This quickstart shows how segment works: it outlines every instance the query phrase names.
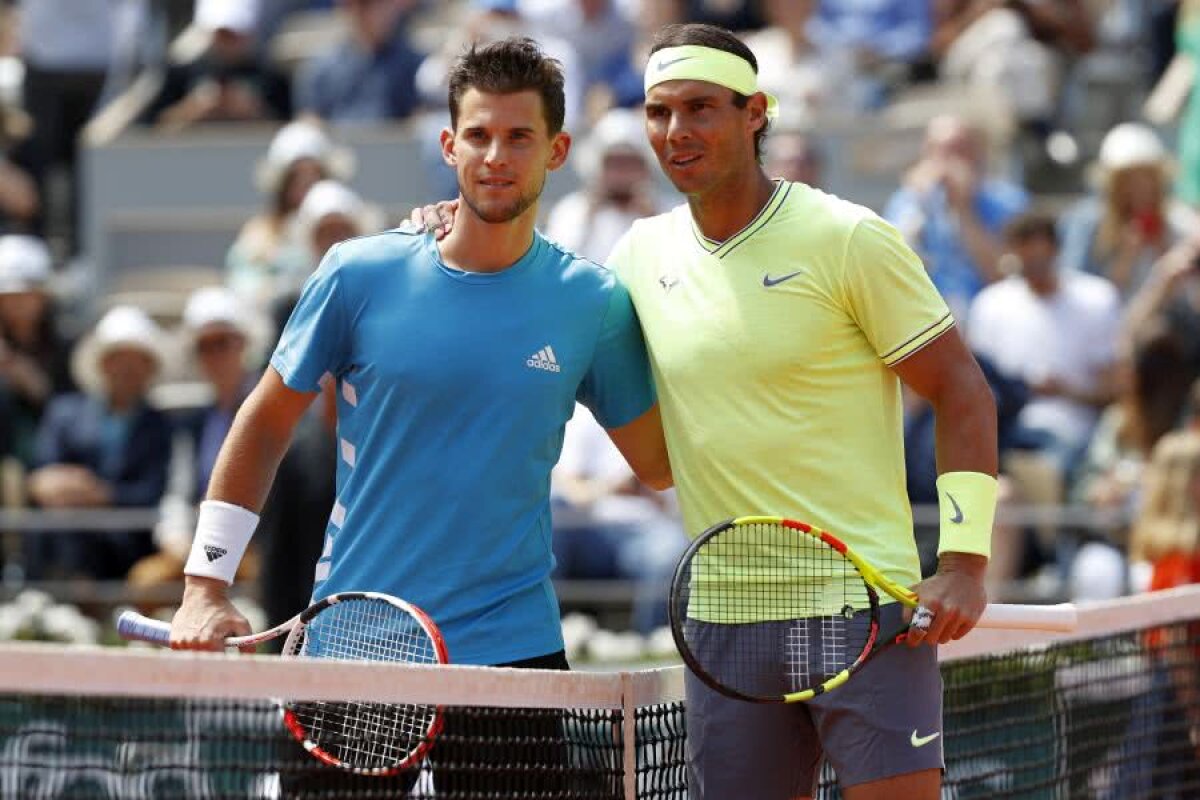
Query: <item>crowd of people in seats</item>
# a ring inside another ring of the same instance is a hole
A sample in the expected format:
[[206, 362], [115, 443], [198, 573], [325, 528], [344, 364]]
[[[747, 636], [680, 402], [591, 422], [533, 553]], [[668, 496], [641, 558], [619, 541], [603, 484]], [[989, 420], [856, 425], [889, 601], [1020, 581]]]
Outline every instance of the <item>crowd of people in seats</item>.
[[[998, 527], [991, 588], [1001, 594], [1018, 579], [1039, 576], [1057, 593], [1110, 594], [1195, 580], [1198, 506], [1195, 460], [1200, 338], [1200, 1], [1059, 3], [910, 0], [743, 0], [201, 0], [113, 4], [103, 0], [0, 1], [0, 61], [21, 66], [15, 85], [0, 68], [0, 502], [51, 509], [171, 508], [156, 529], [24, 535], [19, 564], [28, 578], [125, 578], [144, 584], [178, 576], [191, 520], [221, 441], [310, 275], [332, 244], [396, 224], [354, 183], [366, 168], [339, 135], [349, 127], [403, 122], [430, 147], [424, 169], [450, 197], [454, 175], [435, 158], [436, 133], [445, 123], [446, 64], [468, 44], [524, 33], [563, 63], [575, 189], [544, 210], [543, 231], [568, 249], [601, 263], [633, 220], [662, 212], [678, 202], [661, 181], [643, 130], [642, 68], [653, 31], [672, 21], [709, 21], [741, 32], [759, 61], [759, 81], [785, 108], [766, 139], [765, 163], [771, 175], [824, 188], [831, 172], [830, 132], [876, 121], [915, 96], [925, 102], [923, 141], [877, 209], [919, 255], [991, 381], [1001, 414], [1002, 508], [1062, 504], [1094, 512], [1104, 525], [1085, 529], [1005, 522]], [[134, 123], [148, 136], [249, 122], [272, 130], [253, 179], [262, 203], [229, 244], [220, 286], [196, 287], [176, 315], [60, 293], [63, 267], [81, 256], [79, 156], [81, 135], [94, 115], [144, 84], [152, 87]], [[583, 415], [572, 424], [554, 485], [565, 528], [559, 546], [561, 576], [658, 581], [686, 539], [668, 498], [639, 489]], [[313, 413], [278, 479], [316, 509], [327, 503], [332, 467], [333, 423], [324, 407]], [[931, 416], [917, 397], [906, 404], [908, 489], [914, 504], [931, 502], [936, 471]], [[182, 379], [201, 385], [203, 401], [183, 410], [163, 408], [157, 386]], [[282, 529], [324, 516], [277, 501], [263, 523]], [[1108, 119], [1093, 100], [1115, 73], [1127, 80]], [[651, 602], [636, 612], [643, 628], [660, 622], [661, 609]], [[303, 571], [320, 552], [291, 553], [289, 569]], [[983, 115], [963, 97], [986, 98]], [[262, 554], [279, 545], [265, 535]]]

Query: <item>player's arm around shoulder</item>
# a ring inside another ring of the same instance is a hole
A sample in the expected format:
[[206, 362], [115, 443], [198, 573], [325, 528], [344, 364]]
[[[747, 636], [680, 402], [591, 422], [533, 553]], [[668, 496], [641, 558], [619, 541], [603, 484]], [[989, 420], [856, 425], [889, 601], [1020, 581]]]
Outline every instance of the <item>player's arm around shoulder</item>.
[[663, 430], [659, 407], [656, 402], [651, 408], [628, 424], [607, 431], [610, 438], [632, 469], [640, 482], [653, 489], [661, 491], [671, 488], [674, 483]]
[[931, 403], [935, 413], [941, 518], [938, 571], [915, 588], [921, 604], [934, 613], [933, 622], [925, 632], [915, 630], [908, 643], [945, 643], [962, 637], [974, 627], [988, 602], [983, 580], [988, 560], [996, 498], [996, 475], [998, 466], [995, 400], [985, 376], [956, 329], [952, 328], [892, 367], [902, 381]]
[[258, 522], [258, 514], [296, 425], [315, 395], [290, 389], [276, 370], [269, 367], [239, 411], [215, 463], [206, 500], [201, 506], [192, 552], [185, 567], [186, 581], [181, 605], [172, 622], [171, 647], [177, 649], [220, 650], [226, 637], [251, 634], [250, 625], [228, 598], [228, 587]]

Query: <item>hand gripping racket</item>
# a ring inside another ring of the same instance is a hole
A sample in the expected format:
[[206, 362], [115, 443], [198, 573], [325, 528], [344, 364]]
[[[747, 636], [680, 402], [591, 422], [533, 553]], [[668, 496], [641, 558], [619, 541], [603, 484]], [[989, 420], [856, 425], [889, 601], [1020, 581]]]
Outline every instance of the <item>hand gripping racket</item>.
[[[669, 600], [670, 627], [682, 658], [695, 675], [714, 690], [731, 697], [754, 702], [802, 702], [842, 685], [878, 653], [905, 637], [908, 627], [881, 635], [879, 590], [912, 608], [918, 607], [915, 593], [891, 581], [832, 534], [802, 522], [775, 517], [755, 516], [728, 520], [705, 531], [683, 554], [673, 577]], [[990, 604], [977, 624], [981, 627], [1068, 631], [1077, 625], [1074, 606], [1030, 606]], [[924, 612], [923, 608], [915, 616], [914, 625]]]
[[[286, 622], [260, 633], [225, 639], [228, 647], [260, 644], [287, 633], [282, 655], [424, 664], [448, 664], [448, 655], [439, 629], [421, 609], [389, 595], [369, 592], [347, 592], [327, 596]], [[325, 763], [358, 774], [387, 776], [420, 762], [442, 729], [442, 707], [434, 705], [289, 700], [281, 703], [284, 725], [312, 756]], [[118, 618], [117, 629], [122, 638], [169, 644], [171, 624], [128, 611]]]

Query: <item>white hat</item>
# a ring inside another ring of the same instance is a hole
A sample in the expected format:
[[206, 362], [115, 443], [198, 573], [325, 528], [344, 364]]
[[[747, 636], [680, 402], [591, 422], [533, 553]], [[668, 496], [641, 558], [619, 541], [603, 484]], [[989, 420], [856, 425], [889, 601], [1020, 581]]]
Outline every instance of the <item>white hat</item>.
[[617, 108], [607, 112], [597, 122], [583, 143], [574, 161], [577, 171], [585, 181], [591, 181], [598, 175], [605, 156], [615, 150], [626, 150], [642, 157], [649, 167], [653, 165], [654, 159], [646, 137], [643, 116], [629, 109]]
[[198, 289], [189, 296], [182, 315], [183, 330], [188, 348], [194, 350], [195, 342], [208, 328], [217, 327], [232, 329], [241, 334], [247, 341], [245, 360], [247, 364], [257, 364], [262, 355], [270, 334], [269, 323], [258, 310], [243, 302], [236, 293], [225, 287], [214, 286]]
[[1126, 594], [1128, 583], [1127, 562], [1121, 552], [1111, 545], [1097, 542], [1091, 542], [1081, 546], [1072, 562], [1069, 578], [1069, 591], [1072, 602], [1092, 601], [1113, 599]]
[[19, 293], [45, 290], [52, 276], [52, 257], [44, 241], [36, 237], [24, 235], [0, 235], [0, 294]]
[[159, 373], [168, 360], [164, 331], [143, 310], [134, 306], [123, 305], [114, 307], [103, 316], [92, 331], [83, 338], [72, 354], [71, 367], [73, 377], [79, 387], [91, 394], [103, 394], [106, 388], [99, 364], [107, 352], [118, 347], [141, 349], [155, 360]]
[[301, 159], [313, 159], [321, 163], [330, 177], [345, 181], [354, 175], [356, 158], [350, 149], [336, 145], [318, 125], [310, 121], [300, 120], [288, 124], [279, 129], [270, 143], [266, 156], [259, 163], [256, 169], [256, 183], [260, 191], [266, 194], [272, 194], [278, 191], [290, 167]]
[[260, 5], [258, 0], [197, 0], [194, 15], [194, 22], [198, 27], [211, 31], [224, 29], [245, 35], [254, 35], [258, 28]]
[[1169, 155], [1160, 138], [1150, 127], [1139, 123], [1122, 123], [1111, 129], [1102, 140], [1098, 158], [1098, 165], [1103, 171], [1111, 172], [1138, 166], [1164, 165], [1169, 162]]
[[297, 237], [306, 244], [321, 220], [330, 215], [341, 215], [354, 221], [358, 226], [362, 234], [373, 233], [381, 229], [383, 222], [379, 212], [366, 204], [359, 195], [338, 181], [332, 180], [321, 180], [309, 189], [296, 213], [295, 223]]

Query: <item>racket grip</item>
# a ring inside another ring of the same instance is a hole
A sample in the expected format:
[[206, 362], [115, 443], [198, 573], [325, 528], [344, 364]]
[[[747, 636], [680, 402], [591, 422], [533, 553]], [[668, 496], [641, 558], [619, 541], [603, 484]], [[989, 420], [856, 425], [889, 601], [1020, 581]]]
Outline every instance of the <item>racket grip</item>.
[[1054, 605], [1000, 604], [989, 604], [977, 624], [982, 628], [1068, 632], [1075, 630], [1078, 624], [1078, 613], [1075, 605], [1070, 603], [1063, 603]]
[[134, 640], [166, 645], [170, 640], [170, 623], [149, 618], [134, 611], [125, 611], [120, 614], [116, 624], [117, 633], [124, 640]]

